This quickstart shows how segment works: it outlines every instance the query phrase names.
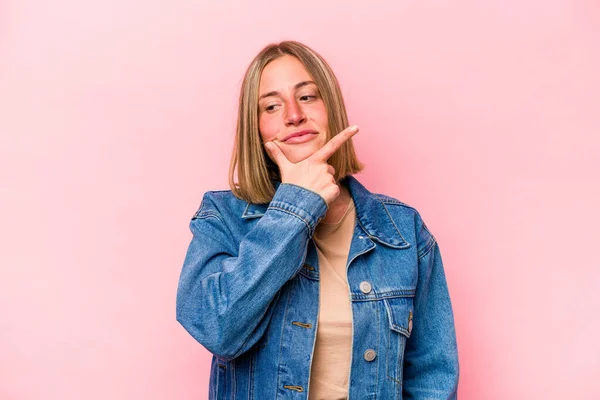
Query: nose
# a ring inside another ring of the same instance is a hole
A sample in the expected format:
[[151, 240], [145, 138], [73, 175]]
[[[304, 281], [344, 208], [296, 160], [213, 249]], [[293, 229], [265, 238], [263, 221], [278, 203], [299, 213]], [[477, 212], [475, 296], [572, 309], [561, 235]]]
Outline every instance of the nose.
[[305, 116], [301, 106], [297, 101], [291, 101], [286, 105], [286, 109], [285, 122], [286, 126], [298, 125], [305, 121]]

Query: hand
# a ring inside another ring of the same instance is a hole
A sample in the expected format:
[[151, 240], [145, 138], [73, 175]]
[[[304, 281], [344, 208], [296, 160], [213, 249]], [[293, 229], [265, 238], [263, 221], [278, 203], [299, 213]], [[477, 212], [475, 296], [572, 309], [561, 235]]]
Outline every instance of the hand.
[[271, 141], [264, 144], [274, 161], [279, 167], [282, 183], [288, 183], [300, 186], [319, 194], [326, 202], [328, 207], [340, 195], [340, 189], [334, 178], [335, 169], [326, 162], [341, 146], [344, 143], [358, 132], [358, 126], [352, 126], [347, 128], [335, 136], [327, 143], [308, 158], [297, 163], [290, 162], [277, 144]]

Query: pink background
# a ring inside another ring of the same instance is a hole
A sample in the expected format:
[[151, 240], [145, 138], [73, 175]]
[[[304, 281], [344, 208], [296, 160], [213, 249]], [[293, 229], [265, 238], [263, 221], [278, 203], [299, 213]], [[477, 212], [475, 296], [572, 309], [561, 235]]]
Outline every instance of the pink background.
[[175, 294], [181, 266], [191, 235], [187, 226], [205, 190], [226, 188], [238, 90], [245, 67], [260, 48], [270, 42], [289, 38], [303, 41], [323, 54], [338, 74], [347, 101], [351, 123], [362, 126], [355, 142], [366, 169], [359, 177], [372, 191], [386, 192], [418, 208], [440, 243], [455, 311], [461, 364], [460, 399], [600, 399], [600, 259], [598, 248], [600, 217], [600, 4], [594, 0], [426, 1], [330, 1], [277, 2], [269, 1], [56, 1], [6, 0], [0, 1], [0, 248], [0, 400], [43, 399], [204, 399], [207, 393], [209, 354], [175, 322]]

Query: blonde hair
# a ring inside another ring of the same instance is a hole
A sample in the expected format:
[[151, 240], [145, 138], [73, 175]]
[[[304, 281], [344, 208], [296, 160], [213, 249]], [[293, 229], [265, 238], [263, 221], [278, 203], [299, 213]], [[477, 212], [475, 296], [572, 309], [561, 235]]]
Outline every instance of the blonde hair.
[[[240, 93], [236, 136], [229, 169], [229, 184], [234, 196], [249, 202], [257, 204], [270, 202], [275, 193], [273, 181], [280, 180], [278, 167], [267, 155], [262, 143], [259, 131], [258, 110], [259, 84], [262, 72], [266, 65], [272, 61], [285, 55], [294, 56], [302, 63], [317, 85], [326, 108], [328, 120], [328, 140], [348, 126], [348, 120], [342, 94], [337, 80], [331, 68], [320, 55], [305, 45], [294, 41], [285, 41], [266, 46], [252, 61], [245, 74]], [[345, 142], [327, 162], [334, 167], [336, 181], [348, 175], [359, 172], [364, 166], [357, 159], [351, 139]], [[234, 175], [237, 171], [238, 182], [234, 182]]]

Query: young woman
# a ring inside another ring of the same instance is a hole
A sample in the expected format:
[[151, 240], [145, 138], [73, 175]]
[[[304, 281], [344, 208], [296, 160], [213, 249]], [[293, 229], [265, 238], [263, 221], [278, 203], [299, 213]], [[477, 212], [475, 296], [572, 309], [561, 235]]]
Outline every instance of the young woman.
[[236, 140], [230, 170], [230, 190], [207, 192], [189, 225], [193, 235], [182, 270], [177, 297], [177, 319], [193, 337], [213, 354], [209, 394], [210, 399], [456, 399], [458, 376], [458, 361], [453, 315], [439, 248], [416, 209], [388, 196], [369, 192], [353, 175], [362, 169], [355, 155], [351, 137], [359, 131], [349, 125], [340, 87], [331, 69], [321, 56], [302, 43], [287, 41], [265, 47], [249, 65], [241, 90]]

